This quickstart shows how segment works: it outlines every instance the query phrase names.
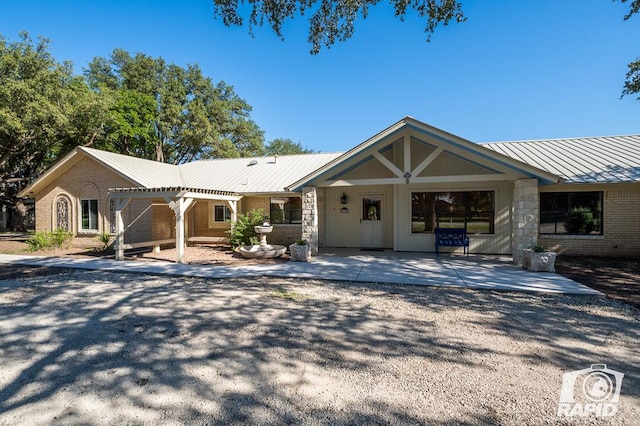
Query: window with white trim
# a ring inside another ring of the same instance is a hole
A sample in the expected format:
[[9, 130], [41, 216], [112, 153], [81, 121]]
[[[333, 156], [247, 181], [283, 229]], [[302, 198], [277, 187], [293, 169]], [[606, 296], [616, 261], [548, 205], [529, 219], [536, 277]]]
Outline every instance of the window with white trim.
[[80, 199], [81, 213], [81, 230], [98, 231], [98, 199]]
[[223, 205], [215, 204], [213, 207], [213, 216], [214, 222], [221, 223], [227, 222], [231, 220], [231, 210], [228, 205]]

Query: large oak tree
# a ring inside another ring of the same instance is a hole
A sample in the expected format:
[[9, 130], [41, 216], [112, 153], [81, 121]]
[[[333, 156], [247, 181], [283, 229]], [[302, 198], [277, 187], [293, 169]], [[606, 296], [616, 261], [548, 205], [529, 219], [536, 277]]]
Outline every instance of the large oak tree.
[[59, 63], [50, 53], [48, 40], [40, 38], [35, 43], [26, 32], [20, 34], [18, 42], [8, 42], [0, 35], [0, 206], [8, 207], [12, 217], [11, 229], [24, 229], [25, 204], [17, 196], [20, 190], [57, 160], [77, 146], [84, 145], [176, 164], [199, 158], [216, 158], [260, 155], [264, 150], [263, 133], [250, 118], [251, 107], [235, 93], [232, 87], [223, 82], [214, 85], [210, 78], [205, 77], [197, 65], [190, 65], [185, 68], [142, 54], [132, 55], [118, 48], [109, 59], [97, 57], [90, 64], [85, 76], [73, 75], [71, 63]]
[[48, 51], [49, 41], [41, 37], [36, 43], [25, 33], [21, 33], [18, 41], [10, 43], [0, 36], [0, 204], [9, 208], [12, 218], [11, 229], [24, 229], [25, 204], [16, 195], [31, 179], [44, 171], [49, 165], [78, 144], [85, 144], [98, 134], [106, 113], [106, 105], [100, 97], [89, 89], [81, 77], [72, 75], [71, 63], [58, 63]]
[[201, 158], [222, 158], [259, 155], [263, 149], [263, 133], [250, 118], [251, 106], [234, 92], [233, 87], [222, 81], [215, 85], [210, 78], [204, 76], [197, 65], [189, 65], [185, 68], [138, 52], [133, 56], [121, 49], [115, 49], [110, 58], [96, 57], [84, 72], [90, 87], [98, 92], [115, 99], [112, 111], [114, 118], [105, 129], [105, 140], [96, 140], [96, 146], [136, 156], [177, 164]]

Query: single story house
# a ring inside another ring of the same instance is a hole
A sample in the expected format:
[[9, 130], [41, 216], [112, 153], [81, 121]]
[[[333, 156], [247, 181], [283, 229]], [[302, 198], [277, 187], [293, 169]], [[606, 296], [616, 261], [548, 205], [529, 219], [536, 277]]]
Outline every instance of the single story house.
[[434, 229], [438, 227], [463, 227], [468, 231], [471, 253], [513, 255], [515, 263], [521, 260], [522, 250], [537, 243], [574, 255], [640, 256], [640, 135], [476, 144], [407, 116], [344, 153], [324, 153], [271, 157], [202, 160], [180, 165], [170, 165], [84, 147], [77, 147], [21, 192], [21, 196], [36, 198], [36, 230], [49, 230], [61, 227], [82, 235], [110, 232], [116, 235], [116, 258], [121, 258], [125, 247], [167, 243], [176, 244], [179, 263], [183, 258], [183, 247], [189, 239], [223, 238], [237, 212], [259, 209], [270, 216], [274, 229], [268, 242], [285, 245], [304, 237], [311, 243], [313, 252], [328, 246], [434, 252]]

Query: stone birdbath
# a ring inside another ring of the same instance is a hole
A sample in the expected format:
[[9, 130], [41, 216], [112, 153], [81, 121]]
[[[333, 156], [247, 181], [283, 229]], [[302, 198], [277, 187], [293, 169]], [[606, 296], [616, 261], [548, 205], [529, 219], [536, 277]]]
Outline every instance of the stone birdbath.
[[281, 245], [271, 245], [267, 243], [267, 234], [272, 233], [273, 227], [267, 222], [262, 223], [264, 224], [254, 226], [254, 230], [259, 235], [260, 239], [259, 245], [246, 246], [240, 247], [239, 252], [246, 258], [274, 258], [283, 255], [286, 251], [286, 247]]

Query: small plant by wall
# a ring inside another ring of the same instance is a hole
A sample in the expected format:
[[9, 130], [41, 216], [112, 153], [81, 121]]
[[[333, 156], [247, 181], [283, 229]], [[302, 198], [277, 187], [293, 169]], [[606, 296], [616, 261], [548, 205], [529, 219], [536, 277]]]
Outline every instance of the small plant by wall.
[[103, 232], [96, 237], [102, 245], [96, 250], [101, 251], [106, 251], [111, 245], [113, 243], [111, 234], [107, 232]]

